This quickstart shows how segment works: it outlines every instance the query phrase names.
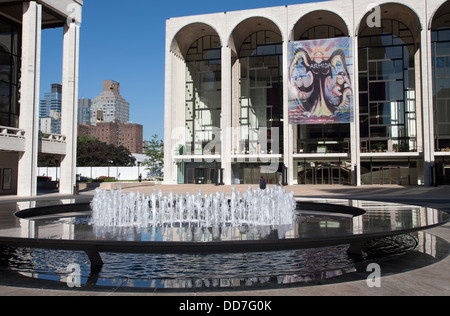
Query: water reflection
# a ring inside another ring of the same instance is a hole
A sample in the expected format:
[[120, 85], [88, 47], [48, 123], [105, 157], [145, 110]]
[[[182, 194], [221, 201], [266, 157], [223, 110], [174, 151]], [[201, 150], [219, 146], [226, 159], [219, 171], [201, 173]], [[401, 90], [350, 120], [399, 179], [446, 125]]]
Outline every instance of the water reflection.
[[67, 279], [66, 267], [73, 263], [81, 265], [81, 283], [83, 287], [90, 286], [127, 287], [149, 289], [162, 289], [201, 290], [250, 288], [273, 288], [292, 285], [298, 286], [316, 284], [326, 282], [336, 282], [368, 278], [365, 269], [369, 263], [378, 262], [385, 271], [390, 268], [389, 274], [404, 272], [409, 269], [409, 264], [415, 261], [414, 268], [421, 268], [420, 264], [432, 264], [446, 257], [449, 252], [449, 245], [441, 239], [424, 232], [419, 232], [413, 236], [405, 235], [381, 239], [368, 244], [364, 249], [364, 257], [358, 260], [348, 256], [346, 245], [332, 247], [263, 253], [218, 254], [206, 255], [141, 255], [106, 253], [102, 254], [105, 264], [100, 274], [93, 277], [90, 273], [89, 260], [83, 252], [54, 251], [34, 249], [9, 249], [8, 260], [9, 269], [28, 277], [65, 283]]
[[[343, 214], [330, 214], [298, 210], [293, 224], [287, 225], [270, 225], [250, 226], [246, 225], [206, 227], [201, 227], [193, 225], [168, 225], [140, 228], [95, 227], [90, 224], [90, 211], [88, 207], [84, 212], [80, 212], [20, 220], [18, 225], [0, 230], [0, 237], [38, 238], [42, 239], [73, 240], [153, 242], [212, 242], [249, 240], [277, 240], [360, 235], [396, 232], [401, 233], [413, 230], [424, 229], [443, 223], [448, 220], [449, 215], [434, 209], [424, 207], [375, 202], [340, 200], [314, 200], [320, 203], [333, 203], [361, 208], [367, 212], [363, 215], [354, 217]], [[28, 202], [17, 206], [27, 208], [31, 206]], [[59, 203], [72, 203], [72, 200]]]

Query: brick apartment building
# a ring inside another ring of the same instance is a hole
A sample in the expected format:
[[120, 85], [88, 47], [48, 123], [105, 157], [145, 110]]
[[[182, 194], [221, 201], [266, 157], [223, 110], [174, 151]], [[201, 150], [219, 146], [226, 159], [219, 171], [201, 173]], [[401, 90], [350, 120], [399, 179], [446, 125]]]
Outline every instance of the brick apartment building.
[[124, 123], [102, 122], [104, 123], [97, 123], [97, 126], [82, 125], [78, 125], [78, 135], [81, 136], [86, 135], [94, 137], [105, 143], [117, 146], [123, 146], [128, 149], [132, 153], [139, 154], [143, 154], [143, 126], [138, 124]]

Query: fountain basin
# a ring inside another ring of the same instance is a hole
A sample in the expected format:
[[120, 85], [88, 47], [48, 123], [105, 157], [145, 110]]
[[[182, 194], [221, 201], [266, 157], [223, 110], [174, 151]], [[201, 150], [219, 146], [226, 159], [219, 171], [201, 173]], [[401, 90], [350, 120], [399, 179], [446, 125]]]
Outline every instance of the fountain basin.
[[[234, 237], [214, 239], [212, 235], [207, 239], [204, 232], [199, 240], [195, 240], [183, 232], [184, 240], [176, 236], [180, 227], [164, 228], [155, 231], [153, 227], [145, 228], [128, 228], [123, 229], [111, 228], [98, 231], [87, 222], [92, 212], [88, 203], [50, 206], [19, 211], [15, 214], [20, 220], [20, 226], [15, 229], [0, 230], [0, 243], [12, 246], [21, 246], [39, 248], [104, 252], [135, 253], [212, 253], [255, 252], [312, 248], [348, 244], [362, 244], [367, 240], [410, 233], [430, 229], [448, 222], [450, 215], [436, 209], [388, 203], [336, 200], [319, 203], [308, 200], [297, 200], [297, 220], [291, 227], [281, 227], [285, 233], [281, 236], [277, 234], [280, 227], [261, 227], [271, 231], [263, 236], [258, 232], [249, 236], [249, 231], [235, 228]], [[86, 221], [77, 222], [80, 218]], [[184, 230], [194, 229], [185, 227]]]
[[227, 253], [243, 254], [248, 253], [268, 253], [301, 249], [321, 248], [337, 246], [348, 250], [350, 254], [360, 256], [364, 245], [380, 238], [408, 234], [442, 225], [449, 221], [449, 214], [438, 210], [423, 207], [379, 202], [343, 200], [314, 200], [297, 198], [297, 205], [295, 221], [291, 226], [233, 227], [234, 236], [228, 226], [228, 233], [213, 237], [212, 228], [202, 228], [201, 233], [196, 236], [194, 232], [198, 227], [186, 227], [108, 228], [99, 230], [90, 224], [91, 211], [90, 203], [57, 205], [21, 210], [15, 214], [18, 218], [16, 226], [0, 229], [0, 246], [79, 251], [87, 253], [93, 275], [98, 275], [103, 267], [104, 261], [112, 258], [105, 253], [140, 254], [166, 254], [201, 255], [216, 254], [222, 257]]

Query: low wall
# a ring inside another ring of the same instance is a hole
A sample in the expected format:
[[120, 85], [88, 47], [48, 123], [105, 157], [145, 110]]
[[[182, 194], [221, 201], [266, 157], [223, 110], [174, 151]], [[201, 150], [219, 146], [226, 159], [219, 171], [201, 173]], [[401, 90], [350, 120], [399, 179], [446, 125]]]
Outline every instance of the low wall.
[[119, 187], [123, 189], [128, 189], [136, 187], [151, 186], [155, 186], [155, 182], [118, 182], [120, 183], [114, 182], [102, 182], [104, 183], [100, 183], [100, 189], [103, 190], [115, 190], [119, 189]]
[[[93, 179], [97, 179], [101, 177], [110, 177], [119, 180], [123, 181], [138, 180], [140, 174], [142, 175], [142, 179], [150, 178], [150, 172], [145, 168], [147, 167], [139, 167], [76, 167], [76, 174], [86, 178]], [[60, 176], [60, 169], [55, 167], [39, 167], [38, 170], [38, 175], [41, 176], [51, 177], [53, 181], [59, 180]]]

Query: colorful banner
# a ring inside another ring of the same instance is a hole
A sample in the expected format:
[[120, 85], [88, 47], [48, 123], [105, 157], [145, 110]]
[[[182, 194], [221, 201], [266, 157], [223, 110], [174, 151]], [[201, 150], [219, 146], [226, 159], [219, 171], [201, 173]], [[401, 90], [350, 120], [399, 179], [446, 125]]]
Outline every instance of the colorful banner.
[[352, 123], [354, 118], [354, 104], [352, 78], [353, 74], [352, 41], [350, 37], [294, 42], [290, 42], [288, 47], [289, 53], [288, 59], [289, 69], [289, 124], [321, 124]]

